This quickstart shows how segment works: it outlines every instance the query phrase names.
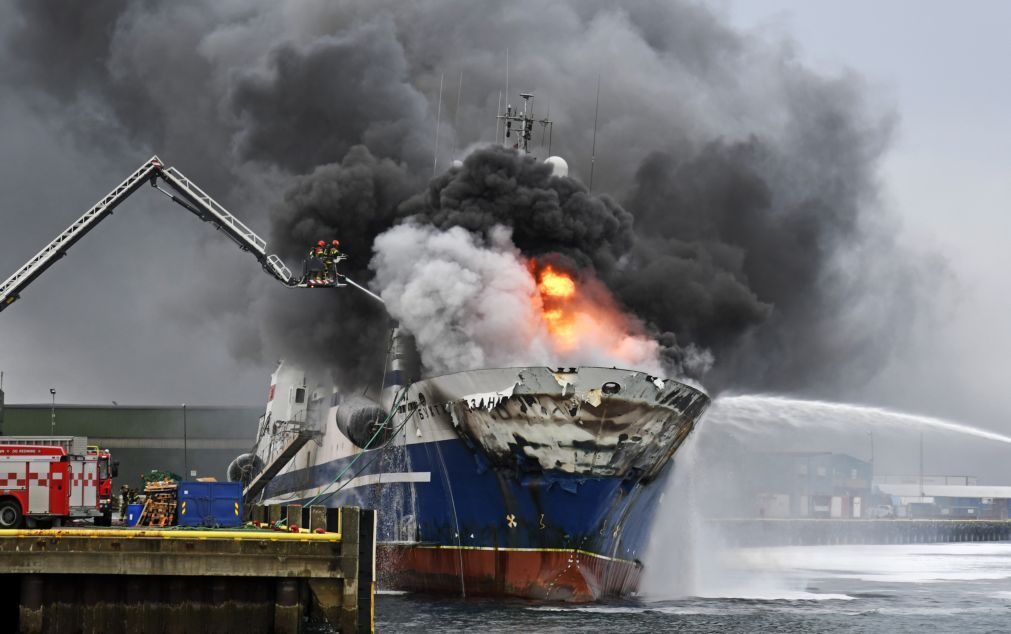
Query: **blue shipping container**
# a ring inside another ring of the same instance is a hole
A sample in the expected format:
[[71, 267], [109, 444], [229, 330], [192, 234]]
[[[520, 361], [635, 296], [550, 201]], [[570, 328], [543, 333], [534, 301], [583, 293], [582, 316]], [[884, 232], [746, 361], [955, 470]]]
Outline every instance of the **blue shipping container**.
[[235, 527], [242, 525], [243, 510], [242, 499], [242, 485], [238, 482], [209, 482], [183, 481], [178, 484], [178, 526]]

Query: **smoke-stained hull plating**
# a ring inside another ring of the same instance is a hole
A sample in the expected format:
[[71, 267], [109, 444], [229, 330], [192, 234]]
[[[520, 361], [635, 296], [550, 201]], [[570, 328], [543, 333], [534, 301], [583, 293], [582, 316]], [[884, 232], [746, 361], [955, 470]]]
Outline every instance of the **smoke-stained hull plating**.
[[[399, 433], [385, 449], [359, 451], [341, 434], [336, 423], [338, 406], [330, 409], [323, 424], [321, 444], [311, 444], [267, 487], [270, 502], [309, 501], [320, 493], [343, 487], [324, 501], [328, 506], [355, 505], [380, 508], [381, 585], [410, 590], [584, 601], [636, 591], [652, 519], [660, 503], [673, 456], [706, 408], [710, 399], [692, 387], [629, 370], [594, 368], [551, 369], [530, 367], [471, 371], [431, 378], [413, 383], [393, 419]], [[269, 447], [261, 441], [257, 450], [266, 461]]]

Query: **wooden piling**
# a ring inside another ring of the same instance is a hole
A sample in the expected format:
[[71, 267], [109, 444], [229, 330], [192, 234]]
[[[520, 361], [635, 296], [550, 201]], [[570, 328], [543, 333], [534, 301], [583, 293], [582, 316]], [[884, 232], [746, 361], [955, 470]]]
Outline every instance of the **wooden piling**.
[[[358, 608], [358, 567], [357, 556], [353, 561], [349, 558], [342, 560], [341, 565], [344, 579], [342, 600], [340, 625], [343, 632], [353, 632], [357, 630]], [[356, 507], [340, 508], [340, 518], [341, 534], [349, 536], [341, 543], [349, 552], [353, 551], [357, 554], [359, 545], [360, 509]]]

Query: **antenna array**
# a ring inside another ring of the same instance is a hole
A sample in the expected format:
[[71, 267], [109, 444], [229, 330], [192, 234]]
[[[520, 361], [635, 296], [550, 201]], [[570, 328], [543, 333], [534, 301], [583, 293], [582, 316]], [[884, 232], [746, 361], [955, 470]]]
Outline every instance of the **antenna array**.
[[522, 109], [518, 108], [514, 110], [511, 104], [507, 105], [505, 113], [497, 116], [498, 122], [504, 123], [504, 136], [502, 140], [503, 144], [509, 147], [528, 153], [533, 134], [534, 124], [541, 126], [541, 145], [546, 134], [549, 142], [548, 154], [551, 150], [550, 145], [553, 122], [546, 118], [537, 120], [533, 112], [533, 103], [534, 95], [528, 92], [520, 93], [523, 102]]

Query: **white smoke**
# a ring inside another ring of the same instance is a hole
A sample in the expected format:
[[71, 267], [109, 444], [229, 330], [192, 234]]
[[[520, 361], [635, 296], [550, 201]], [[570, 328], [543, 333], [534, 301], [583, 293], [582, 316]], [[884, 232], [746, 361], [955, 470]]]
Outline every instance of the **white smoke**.
[[376, 237], [371, 267], [376, 274], [372, 285], [385, 301], [388, 312], [415, 336], [423, 365], [431, 374], [484, 368], [537, 365], [560, 366], [590, 365], [627, 367], [662, 375], [657, 342], [628, 333], [615, 333], [616, 346], [600, 340], [586, 341], [562, 354], [554, 346], [541, 313], [536, 281], [514, 245], [508, 227], [494, 227], [487, 242], [458, 226], [444, 231], [426, 225], [401, 224]]
[[395, 227], [378, 236], [374, 244], [375, 254], [371, 264], [376, 273], [373, 284], [386, 303], [389, 313], [415, 336], [424, 366], [432, 372], [441, 372], [526, 364], [539, 358], [541, 363], [549, 358], [550, 346], [545, 333], [539, 330], [532, 297], [537, 292], [534, 281], [521, 262], [507, 229], [496, 230], [494, 244], [481, 245], [473, 235], [461, 228], [440, 231], [430, 227], [408, 224]]

